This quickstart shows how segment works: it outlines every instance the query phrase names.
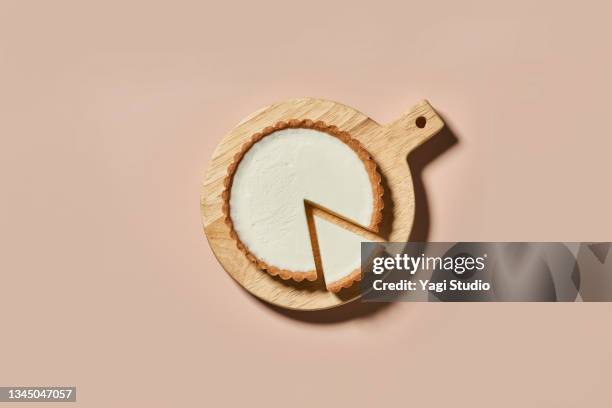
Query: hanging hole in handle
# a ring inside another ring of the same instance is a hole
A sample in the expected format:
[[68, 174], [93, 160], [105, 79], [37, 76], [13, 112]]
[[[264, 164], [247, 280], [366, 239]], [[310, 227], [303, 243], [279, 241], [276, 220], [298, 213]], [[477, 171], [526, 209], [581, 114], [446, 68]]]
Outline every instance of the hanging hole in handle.
[[421, 116], [420, 116], [416, 118], [415, 123], [418, 128], [423, 128], [426, 126], [427, 120], [425, 117]]

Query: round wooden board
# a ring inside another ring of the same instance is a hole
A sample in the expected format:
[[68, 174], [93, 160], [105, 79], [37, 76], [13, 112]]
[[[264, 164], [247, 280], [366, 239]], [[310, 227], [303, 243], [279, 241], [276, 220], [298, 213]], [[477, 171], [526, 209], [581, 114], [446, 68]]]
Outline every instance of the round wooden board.
[[253, 295], [267, 302], [284, 308], [302, 310], [316, 310], [332, 308], [359, 298], [359, 284], [345, 289], [336, 294], [326, 291], [322, 278], [312, 282], [285, 281], [260, 270], [246, 258], [229, 235], [229, 229], [223, 220], [221, 195], [224, 188], [223, 182], [234, 156], [253, 134], [280, 121], [299, 119], [321, 120], [351, 134], [366, 148], [376, 163], [383, 180], [385, 206], [380, 236], [389, 241], [404, 241], [408, 239], [414, 220], [415, 206], [412, 180], [406, 158], [409, 152], [436, 133], [445, 125], [427, 101], [423, 101], [389, 125], [383, 126], [356, 110], [336, 102], [311, 98], [301, 98], [284, 101], [264, 108], [249, 116], [223, 138], [214, 153], [204, 179], [201, 197], [201, 211], [204, 230], [214, 254], [229, 275]]

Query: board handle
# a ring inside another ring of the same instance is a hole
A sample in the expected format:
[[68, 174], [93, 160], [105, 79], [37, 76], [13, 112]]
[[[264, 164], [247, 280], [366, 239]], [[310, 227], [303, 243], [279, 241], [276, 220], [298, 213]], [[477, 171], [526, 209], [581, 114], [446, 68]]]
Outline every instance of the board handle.
[[387, 144], [397, 150], [399, 157], [405, 158], [410, 152], [436, 134], [444, 127], [444, 123], [442, 119], [436, 112], [427, 100], [423, 100], [411, 109], [402, 115], [400, 118], [384, 127], [382, 140]]

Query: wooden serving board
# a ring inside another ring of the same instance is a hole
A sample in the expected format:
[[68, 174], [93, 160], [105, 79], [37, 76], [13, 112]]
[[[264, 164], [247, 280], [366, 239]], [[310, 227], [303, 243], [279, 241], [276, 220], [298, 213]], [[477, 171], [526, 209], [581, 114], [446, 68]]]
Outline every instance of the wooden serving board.
[[379, 236], [389, 241], [404, 241], [408, 239], [414, 222], [415, 204], [412, 179], [407, 162], [407, 156], [412, 150], [442, 129], [444, 123], [427, 101], [422, 101], [395, 121], [383, 126], [356, 110], [336, 102], [311, 98], [302, 98], [284, 101], [264, 108], [246, 118], [223, 138], [214, 153], [204, 179], [201, 197], [201, 211], [204, 230], [214, 254], [229, 275], [253, 295], [265, 301], [284, 308], [303, 310], [317, 310], [335, 307], [359, 298], [359, 283], [342, 290], [337, 295], [326, 291], [322, 278], [312, 282], [285, 281], [257, 268], [236, 246], [229, 234], [229, 229], [223, 220], [221, 195], [224, 189], [223, 182], [234, 156], [253, 134], [280, 121], [299, 119], [321, 120], [351, 134], [366, 148], [376, 163], [383, 180], [385, 208]]

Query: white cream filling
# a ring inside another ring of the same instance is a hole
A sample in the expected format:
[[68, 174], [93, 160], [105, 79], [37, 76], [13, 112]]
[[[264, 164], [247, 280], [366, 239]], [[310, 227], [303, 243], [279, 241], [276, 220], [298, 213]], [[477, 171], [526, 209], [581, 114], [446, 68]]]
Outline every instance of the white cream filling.
[[[270, 265], [296, 272], [314, 270], [315, 266], [304, 207], [305, 199], [327, 208], [360, 225], [369, 226], [373, 210], [372, 187], [363, 162], [351, 148], [337, 138], [316, 130], [299, 128], [276, 131], [255, 143], [243, 157], [234, 174], [230, 199], [230, 213], [236, 233], [252, 254]], [[351, 273], [360, 263], [359, 245], [355, 251], [346, 248], [355, 248], [355, 238], [361, 242], [362, 238], [347, 231], [338, 234], [336, 226], [329, 227], [316, 221], [319, 244], [325, 243], [325, 258], [324, 272], [327, 285]]]
[[321, 260], [321, 264], [325, 275], [325, 281], [328, 286], [348, 275], [356, 269], [361, 267], [361, 242], [373, 242], [365, 238], [326, 220], [315, 216], [315, 226], [317, 234]]

